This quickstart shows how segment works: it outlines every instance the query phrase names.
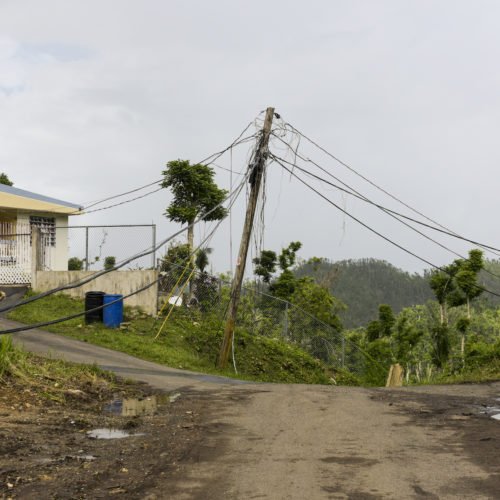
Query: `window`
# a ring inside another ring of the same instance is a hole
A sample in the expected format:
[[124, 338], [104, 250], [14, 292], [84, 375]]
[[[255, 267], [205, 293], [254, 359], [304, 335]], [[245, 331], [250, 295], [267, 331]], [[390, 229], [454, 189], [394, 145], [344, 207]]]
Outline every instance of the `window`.
[[56, 246], [56, 241], [55, 218], [48, 217], [30, 216], [30, 225], [31, 229], [36, 228], [40, 228], [45, 242], [44, 245], [47, 246]]

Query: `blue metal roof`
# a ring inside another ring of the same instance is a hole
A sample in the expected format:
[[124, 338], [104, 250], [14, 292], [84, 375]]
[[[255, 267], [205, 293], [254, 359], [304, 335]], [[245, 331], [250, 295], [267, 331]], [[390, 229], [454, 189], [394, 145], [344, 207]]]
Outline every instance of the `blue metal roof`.
[[19, 196], [36, 200], [56, 204], [72, 208], [76, 210], [83, 210], [82, 206], [64, 201], [46, 196], [28, 191], [24, 190], [0, 183], [0, 192], [6, 193]]

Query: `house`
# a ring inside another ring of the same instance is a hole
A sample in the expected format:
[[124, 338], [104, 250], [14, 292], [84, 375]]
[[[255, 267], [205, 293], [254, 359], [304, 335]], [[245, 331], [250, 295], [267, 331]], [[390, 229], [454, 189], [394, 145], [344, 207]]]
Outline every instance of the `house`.
[[40, 228], [42, 236], [42, 268], [46, 270], [67, 270], [68, 252], [68, 215], [73, 214], [82, 214], [83, 208], [79, 205], [63, 201], [39, 194], [27, 191], [11, 186], [0, 184], [0, 284], [24, 284], [31, 283], [31, 233], [33, 228]]

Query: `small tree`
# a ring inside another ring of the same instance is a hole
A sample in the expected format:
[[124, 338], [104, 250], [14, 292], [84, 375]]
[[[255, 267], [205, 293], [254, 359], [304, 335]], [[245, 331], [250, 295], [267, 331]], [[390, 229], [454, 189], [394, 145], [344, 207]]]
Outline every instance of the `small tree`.
[[83, 269], [83, 260], [80, 259], [76, 257], [71, 257], [73, 258], [68, 259], [68, 270], [74, 270], [79, 271]]
[[160, 186], [171, 189], [174, 198], [164, 215], [173, 221], [188, 225], [188, 240], [189, 250], [193, 250], [194, 229], [193, 223], [199, 215], [206, 221], [221, 220], [227, 215], [227, 210], [220, 205], [226, 196], [227, 190], [219, 189], [213, 179], [215, 171], [206, 165], [196, 164], [192, 166], [188, 160], [179, 160], [167, 162], [167, 169], [162, 172], [164, 179]]
[[115, 267], [116, 262], [116, 258], [113, 256], [109, 256], [105, 257], [104, 265], [104, 269], [107, 270], [109, 270]]
[[3, 173], [0, 173], [0, 184], [8, 185], [9, 186], [13, 186], [13, 182], [8, 178], [7, 174]]
[[172, 285], [180, 278], [186, 266], [188, 267], [185, 276], [187, 277], [193, 268], [194, 266], [192, 263], [188, 264], [191, 253], [188, 244], [185, 244], [177, 242], [172, 242], [169, 246], [167, 252], [162, 259], [161, 264], [160, 271], [168, 274], [169, 278], [168, 282], [172, 281]]
[[272, 277], [272, 274], [276, 271], [277, 257], [276, 253], [274, 251], [266, 250], [262, 250], [260, 257], [253, 258], [253, 262], [255, 265], [254, 274], [261, 277], [265, 283], [269, 284]]

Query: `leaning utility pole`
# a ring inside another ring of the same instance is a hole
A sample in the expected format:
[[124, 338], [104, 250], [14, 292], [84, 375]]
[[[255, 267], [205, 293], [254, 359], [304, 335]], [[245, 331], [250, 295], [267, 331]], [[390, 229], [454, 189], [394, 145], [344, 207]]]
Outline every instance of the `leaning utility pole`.
[[255, 212], [259, 194], [263, 173], [265, 168], [268, 155], [268, 144], [274, 112], [274, 107], [267, 108], [266, 115], [258, 147], [252, 162], [249, 166], [251, 170], [249, 181], [251, 185], [251, 189], [249, 199], [240, 247], [238, 256], [237, 265], [231, 291], [230, 302], [228, 308], [228, 315], [225, 328], [223, 341], [220, 352], [218, 363], [219, 368], [225, 368], [228, 360], [231, 349], [236, 318], [248, 250]]

